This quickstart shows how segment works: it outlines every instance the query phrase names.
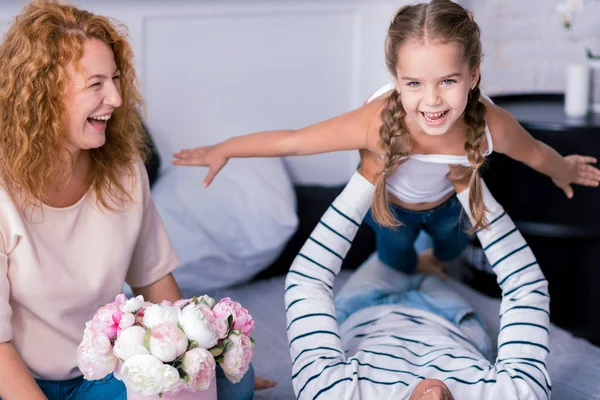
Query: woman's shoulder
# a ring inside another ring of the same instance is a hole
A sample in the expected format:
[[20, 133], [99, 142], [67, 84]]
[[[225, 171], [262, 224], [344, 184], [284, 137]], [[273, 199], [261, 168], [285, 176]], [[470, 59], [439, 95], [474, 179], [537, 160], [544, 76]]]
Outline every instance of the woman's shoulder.
[[115, 178], [120, 186], [122, 193], [106, 192], [107, 196], [105, 199], [110, 207], [116, 210], [122, 210], [131, 209], [131, 205], [141, 204], [145, 207], [150, 196], [150, 188], [147, 171], [141, 156], [137, 154], [127, 163], [121, 166]]
[[[148, 179], [148, 174], [142, 156], [137, 153], [128, 164], [124, 165], [121, 173], [120, 178], [124, 184], [126, 182], [130, 185], [137, 187], [143, 186], [147, 183]], [[147, 185], [149, 188], [149, 183]]]
[[135, 182], [136, 192], [140, 193], [141, 195], [144, 206], [145, 207], [149, 201], [151, 196], [150, 191], [150, 186], [148, 174], [144, 161], [141, 155], [136, 155], [133, 161], [134, 165], [135, 175]]
[[21, 214], [17, 205], [3, 183], [0, 181], [0, 253], [8, 254], [16, 241], [15, 236], [18, 231], [23, 228], [22, 223]]

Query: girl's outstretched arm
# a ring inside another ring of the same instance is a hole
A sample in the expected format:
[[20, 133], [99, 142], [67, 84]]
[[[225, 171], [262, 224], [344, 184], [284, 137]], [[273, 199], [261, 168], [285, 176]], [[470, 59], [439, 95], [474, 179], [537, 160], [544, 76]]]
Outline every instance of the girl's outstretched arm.
[[174, 154], [175, 159], [172, 163], [176, 165], [199, 166], [209, 166], [209, 171], [204, 181], [204, 187], [208, 186], [217, 174], [225, 165], [230, 157], [273, 157], [307, 155], [346, 150], [367, 149], [377, 152], [379, 139], [378, 131], [381, 125], [380, 114], [384, 101], [379, 99], [357, 109], [322, 122], [297, 130], [283, 130], [259, 132], [236, 137], [224, 141], [212, 146], [201, 146], [194, 149], [186, 149]]
[[573, 190], [570, 184], [578, 184], [586, 186], [597, 187], [600, 181], [600, 170], [592, 165], [597, 162], [596, 158], [587, 156], [575, 155], [561, 156], [556, 150], [542, 142], [533, 138], [518, 122], [511, 114], [486, 99], [482, 99], [487, 108], [486, 117], [492, 137], [494, 150], [524, 163], [533, 169], [552, 178], [553, 182], [564, 192], [568, 198], [573, 198]]

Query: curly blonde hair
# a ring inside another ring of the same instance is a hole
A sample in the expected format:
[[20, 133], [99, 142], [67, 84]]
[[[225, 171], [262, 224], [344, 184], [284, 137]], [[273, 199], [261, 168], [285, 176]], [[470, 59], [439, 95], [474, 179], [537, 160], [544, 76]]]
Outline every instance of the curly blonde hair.
[[[480, 65], [482, 58], [482, 49], [479, 28], [468, 11], [461, 6], [449, 0], [433, 0], [428, 4], [424, 3], [402, 7], [397, 12], [389, 28], [385, 46], [386, 66], [395, 77], [399, 49], [410, 40], [438, 40], [444, 43], [455, 43], [460, 46], [464, 59], [473, 71]], [[390, 211], [385, 181], [392, 172], [394, 166], [403, 162], [412, 150], [411, 137], [404, 122], [405, 111], [398, 92], [394, 90], [389, 97], [381, 113], [382, 125], [380, 129], [380, 137], [385, 146], [384, 173], [378, 178], [372, 209], [375, 220], [383, 226], [394, 227], [401, 225]], [[469, 161], [474, 170], [470, 183], [469, 207], [475, 222], [472, 231], [487, 227], [479, 169], [484, 164], [485, 141], [485, 106], [480, 100], [480, 78], [470, 93], [464, 115], [464, 119], [467, 126], [465, 149]]]
[[40, 206], [46, 199], [44, 189], [61, 171], [60, 165], [66, 162], [72, 166], [72, 157], [64, 147], [66, 120], [64, 97], [69, 81], [65, 67], [73, 63], [77, 69], [83, 54], [85, 41], [98, 38], [112, 49], [120, 74], [122, 105], [114, 111], [106, 129], [106, 143], [99, 148], [89, 150], [91, 163], [88, 181], [92, 183], [99, 203], [113, 211], [107, 200], [108, 195], [123, 205], [132, 199], [121, 178], [125, 172], [134, 177], [135, 157], [145, 159], [148, 147], [142, 126], [143, 101], [136, 87], [136, 76], [132, 61], [132, 50], [126, 38], [127, 34], [125, 27], [112, 24], [108, 18], [51, 0], [40, 0], [27, 5], [16, 18], [0, 46], [0, 172], [4, 186], [12, 196], [18, 194], [27, 205]]

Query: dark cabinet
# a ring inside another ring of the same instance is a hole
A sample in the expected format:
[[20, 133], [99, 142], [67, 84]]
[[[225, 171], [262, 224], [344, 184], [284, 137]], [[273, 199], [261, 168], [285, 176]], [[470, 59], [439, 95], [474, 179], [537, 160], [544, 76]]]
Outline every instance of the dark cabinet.
[[[600, 346], [600, 259], [600, 188], [574, 186], [574, 198], [569, 200], [553, 183], [549, 178], [503, 155], [492, 153], [482, 174], [491, 191], [513, 219], [530, 245], [548, 281], [551, 298], [551, 320], [556, 324]], [[537, 139], [551, 146], [563, 155], [577, 154], [594, 156], [600, 160], [600, 115], [591, 114], [584, 119], [572, 120], [566, 117], [563, 111], [564, 96], [560, 95], [515, 95], [497, 96], [493, 98], [496, 103], [508, 111]]]

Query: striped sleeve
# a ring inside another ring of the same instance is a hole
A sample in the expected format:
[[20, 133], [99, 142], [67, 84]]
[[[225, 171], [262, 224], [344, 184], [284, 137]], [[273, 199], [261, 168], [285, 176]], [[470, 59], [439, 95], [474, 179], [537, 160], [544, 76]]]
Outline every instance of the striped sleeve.
[[[497, 374], [506, 373], [511, 377], [514, 384], [514, 398], [550, 398], [551, 385], [546, 366], [546, 360], [549, 353], [549, 303], [548, 284], [531, 250], [511, 219], [504, 211], [501, 205], [493, 198], [486, 185], [482, 183], [489, 227], [477, 233], [479, 240], [497, 278], [498, 283], [502, 290], [502, 298], [500, 310], [500, 329], [498, 339], [498, 357], [495, 365]], [[457, 195], [466, 212], [470, 214], [468, 203], [468, 189]]]
[[347, 364], [338, 329], [333, 299], [333, 286], [335, 276], [339, 273], [342, 262], [371, 203], [374, 189], [373, 185], [356, 172], [343, 191], [328, 209], [295, 259], [286, 278], [285, 299], [288, 337], [292, 362], [292, 374], [294, 390], [298, 398], [326, 398], [334, 392], [337, 396], [345, 391], [345, 387], [356, 379], [351, 362]]

